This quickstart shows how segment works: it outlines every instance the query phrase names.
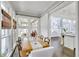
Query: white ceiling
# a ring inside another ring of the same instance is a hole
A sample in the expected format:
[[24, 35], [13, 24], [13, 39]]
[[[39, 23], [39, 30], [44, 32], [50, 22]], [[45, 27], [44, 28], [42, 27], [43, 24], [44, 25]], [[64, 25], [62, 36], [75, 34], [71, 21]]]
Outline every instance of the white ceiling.
[[11, 1], [10, 3], [14, 9], [16, 13], [17, 14], [22, 15], [33, 16], [40, 17], [42, 13], [43, 13], [47, 10], [53, 5], [56, 4], [56, 1]]

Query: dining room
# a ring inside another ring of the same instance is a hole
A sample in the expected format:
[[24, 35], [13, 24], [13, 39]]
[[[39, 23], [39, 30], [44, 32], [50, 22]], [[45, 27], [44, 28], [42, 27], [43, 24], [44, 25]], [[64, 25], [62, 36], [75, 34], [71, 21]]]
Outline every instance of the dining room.
[[1, 1], [0, 4], [1, 4], [0, 9], [0, 40], [0, 56], [3, 57], [74, 57], [78, 54], [76, 52], [77, 50], [76, 46], [77, 30], [76, 24], [77, 22], [77, 11], [76, 13], [77, 6], [77, 2], [75, 1], [69, 1], [71, 2], [65, 1]]

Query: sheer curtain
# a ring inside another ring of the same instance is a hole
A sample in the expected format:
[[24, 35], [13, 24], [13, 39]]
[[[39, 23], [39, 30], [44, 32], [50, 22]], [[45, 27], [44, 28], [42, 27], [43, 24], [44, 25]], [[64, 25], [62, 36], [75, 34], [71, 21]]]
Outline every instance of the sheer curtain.
[[57, 35], [55, 36], [59, 35], [57, 36], [61, 35], [61, 33], [67, 34], [67, 33], [71, 34], [75, 34], [75, 28], [76, 26], [75, 25], [76, 21], [75, 20], [67, 19], [61, 17], [57, 17], [51, 16], [50, 19], [51, 23], [50, 21], [51, 25], [50, 23], [51, 31], [50, 29], [51, 33], [51, 36]]
[[38, 34], [38, 20], [32, 23], [32, 31], [35, 31], [35, 29]]
[[75, 27], [76, 29], [75, 25], [76, 21], [74, 20], [67, 19], [63, 19], [62, 22], [62, 26], [64, 30], [65, 28], [66, 32], [66, 33], [71, 34], [75, 34]]
[[60, 36], [61, 34], [61, 17], [52, 17], [52, 15], [50, 18], [51, 22], [51, 26], [50, 24], [51, 28], [51, 36]]

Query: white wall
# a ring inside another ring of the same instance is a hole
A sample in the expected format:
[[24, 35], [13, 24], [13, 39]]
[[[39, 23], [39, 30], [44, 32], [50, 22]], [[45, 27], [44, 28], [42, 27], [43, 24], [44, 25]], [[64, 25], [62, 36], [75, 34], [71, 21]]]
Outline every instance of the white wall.
[[48, 14], [46, 14], [40, 18], [40, 32], [41, 30], [40, 34], [46, 37], [48, 36]]
[[76, 40], [75, 36], [69, 35], [65, 35], [64, 40], [64, 46], [73, 50], [74, 48], [74, 40]]
[[77, 19], [76, 6], [76, 2], [74, 2], [68, 5], [69, 6], [63, 7], [63, 8], [58, 10], [58, 11], [52, 13], [53, 17], [54, 16], [65, 18], [73, 20], [76, 20]]
[[[0, 33], [1, 33], [1, 2], [0, 2]], [[0, 48], [1, 48], [1, 39], [0, 39]], [[0, 49], [0, 54], [1, 54], [1, 49]], [[0, 35], [1, 35], [1, 34]], [[0, 37], [1, 38], [1, 37]]]
[[76, 5], [77, 9], [76, 7], [77, 13], [77, 19], [76, 28], [77, 26], [76, 33], [77, 33], [76, 36], [77, 34], [76, 40], [75, 44], [76, 42], [76, 56], [79, 57], [79, 2], [76, 3], [77, 7]]
[[[12, 7], [9, 2], [6, 1], [2, 1], [0, 2], [0, 8], [3, 8], [6, 12], [10, 13], [11, 16], [11, 22], [14, 19], [15, 20], [15, 16], [16, 16], [14, 9]], [[10, 51], [13, 49], [13, 45], [14, 45], [14, 43], [16, 43], [16, 36], [13, 36], [17, 34], [12, 34], [15, 33], [15, 31], [13, 31], [13, 28], [11, 27], [11, 29], [8, 29], [8, 32], [11, 32], [10, 36], [8, 37], [10, 39], [6, 41], [7, 42], [6, 47], [10, 50], [9, 52], [6, 54], [11, 53]], [[0, 9], [0, 30], [3, 30], [1, 29], [1, 21], [2, 19], [1, 18], [2, 18], [2, 15], [1, 15], [1, 9]], [[1, 36], [1, 33], [0, 33], [0, 36]], [[8, 33], [9, 34], [9, 33]], [[0, 41], [1, 42], [1, 41]], [[1, 43], [0, 43], [1, 44]], [[9, 44], [9, 45], [8, 45]], [[0, 46], [1, 46], [1, 45]]]
[[[41, 34], [45, 36], [48, 36], [48, 29], [51, 29], [48, 27], [48, 25], [51, 25], [48, 23], [48, 16], [52, 15], [52, 16], [55, 16], [55, 17], [61, 17], [66, 19], [77, 20], [77, 12], [76, 12], [76, 8], [77, 6], [76, 6], [76, 2], [74, 2], [70, 4], [68, 6], [66, 6], [61, 9], [58, 10], [54, 12], [49, 14], [47, 13], [40, 18]], [[66, 46], [68, 47], [71, 48], [71, 49], [74, 48], [75, 46], [73, 47], [73, 45], [75, 45], [75, 43], [71, 43], [76, 41], [76, 38], [72, 41], [72, 40], [70, 40], [71, 41], [70, 44], [65, 44], [65, 46]], [[69, 40], [67, 40], [65, 39], [65, 43], [67, 43]], [[52, 12], [52, 10], [50, 12]], [[72, 39], [72, 37], [70, 39]], [[70, 45], [71, 44], [71, 45]]]
[[[0, 5], [0, 29], [1, 29], [1, 5]], [[0, 3], [1, 4], [1, 3]]]
[[[76, 2], [74, 2], [65, 7], [57, 11], [52, 13], [52, 16], [59, 17], [67, 19], [74, 20], [75, 20], [76, 22], [77, 18], [76, 6]], [[72, 49], [73, 48], [75, 47], [75, 40], [76, 40], [75, 36], [73, 40], [72, 35], [69, 37], [65, 37], [64, 42], [64, 46]], [[69, 42], [71, 44], [66, 44]], [[68, 39], [69, 39], [69, 40], [68, 41]], [[74, 42], [74, 43], [73, 44], [73, 42]]]

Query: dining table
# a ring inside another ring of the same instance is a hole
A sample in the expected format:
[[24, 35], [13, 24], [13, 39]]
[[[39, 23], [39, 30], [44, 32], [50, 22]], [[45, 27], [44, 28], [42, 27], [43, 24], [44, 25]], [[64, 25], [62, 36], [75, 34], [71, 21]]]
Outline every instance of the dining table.
[[20, 56], [23, 57], [27, 57], [30, 53], [33, 49], [34, 50], [44, 48], [49, 47], [49, 44], [48, 43], [43, 41], [41, 38], [37, 37], [31, 37], [28, 41], [27, 38], [23, 38], [26, 40], [22, 41], [21, 48], [22, 46], [22, 50], [20, 52]]

